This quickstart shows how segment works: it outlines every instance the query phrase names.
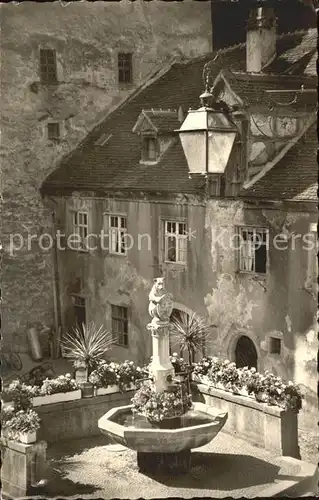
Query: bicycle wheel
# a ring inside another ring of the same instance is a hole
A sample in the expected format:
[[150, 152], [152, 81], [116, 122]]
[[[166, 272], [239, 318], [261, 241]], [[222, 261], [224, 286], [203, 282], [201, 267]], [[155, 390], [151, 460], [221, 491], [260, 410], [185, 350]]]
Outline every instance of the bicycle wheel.
[[20, 357], [19, 354], [15, 353], [10, 353], [10, 364], [14, 370], [19, 371], [22, 369], [22, 362]]

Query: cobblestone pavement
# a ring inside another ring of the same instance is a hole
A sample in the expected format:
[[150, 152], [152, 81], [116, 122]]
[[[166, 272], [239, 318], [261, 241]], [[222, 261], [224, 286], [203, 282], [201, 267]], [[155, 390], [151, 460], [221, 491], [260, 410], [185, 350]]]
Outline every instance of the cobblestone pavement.
[[299, 473], [299, 462], [286, 460], [281, 457], [274, 457], [264, 450], [255, 447], [240, 439], [220, 433], [211, 443], [192, 452], [192, 467], [187, 475], [173, 477], [169, 476], [152, 477], [139, 473], [136, 463], [136, 452], [120, 447], [110, 445], [105, 436], [62, 443], [50, 447], [47, 453], [50, 465], [50, 472], [47, 485], [41, 496], [48, 498], [59, 496], [67, 497], [98, 498], [110, 499], [115, 498], [179, 498], [208, 497], [219, 498], [230, 497], [237, 498], [244, 497], [249, 498], [258, 497], [261, 491], [279, 481], [289, 480]]

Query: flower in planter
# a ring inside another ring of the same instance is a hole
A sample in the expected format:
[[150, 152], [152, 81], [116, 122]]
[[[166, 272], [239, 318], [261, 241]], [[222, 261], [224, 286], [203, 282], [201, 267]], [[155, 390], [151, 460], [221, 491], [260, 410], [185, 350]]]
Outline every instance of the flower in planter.
[[203, 357], [201, 361], [193, 364], [193, 370], [192, 370], [194, 375], [200, 375], [198, 376], [204, 375], [208, 375], [209, 372], [213, 365], [217, 361], [219, 361], [218, 358], [210, 357]]
[[170, 360], [174, 368], [175, 374], [181, 373], [183, 372], [187, 372], [188, 370], [189, 365], [188, 364], [182, 357], [178, 357], [178, 355], [177, 353], [173, 353], [171, 357], [170, 355]]
[[302, 407], [302, 395], [299, 387], [298, 386], [293, 384], [293, 382], [289, 381], [287, 385], [282, 386], [284, 396], [283, 399], [284, 405], [284, 409], [287, 411], [294, 411], [298, 412]]
[[113, 362], [109, 363], [105, 362], [100, 364], [97, 369], [93, 371], [89, 377], [89, 381], [95, 386], [99, 388], [104, 387], [102, 388], [106, 388], [109, 386], [118, 384], [118, 380], [117, 375], [118, 367], [119, 365]]
[[43, 396], [44, 395], [50, 395], [60, 393], [64, 393], [74, 391], [79, 389], [79, 384], [72, 378], [70, 374], [61, 375], [54, 379], [46, 379], [43, 383], [40, 389], [39, 395]]
[[32, 409], [26, 410], [21, 410], [14, 412], [11, 418], [2, 421], [3, 428], [9, 432], [9, 436], [14, 439], [21, 433], [29, 433], [37, 431], [40, 427], [40, 418], [37, 412]]
[[17, 379], [10, 383], [10, 385], [4, 390], [2, 394], [4, 398], [8, 401], [12, 401], [16, 410], [25, 410], [32, 407], [32, 398], [39, 394], [39, 388], [36, 386], [29, 386]]
[[131, 384], [135, 384], [136, 380], [140, 379], [144, 377], [144, 373], [141, 368], [136, 366], [133, 361], [124, 360], [124, 362], [118, 365], [116, 372], [117, 382], [121, 390], [122, 389], [127, 387]]
[[191, 398], [188, 394], [181, 392], [179, 387], [173, 387], [169, 390], [158, 393], [154, 391], [151, 385], [145, 383], [136, 393], [132, 399], [132, 404], [134, 410], [145, 415], [150, 421], [160, 422], [166, 419], [173, 418], [183, 414], [190, 409], [192, 405]]

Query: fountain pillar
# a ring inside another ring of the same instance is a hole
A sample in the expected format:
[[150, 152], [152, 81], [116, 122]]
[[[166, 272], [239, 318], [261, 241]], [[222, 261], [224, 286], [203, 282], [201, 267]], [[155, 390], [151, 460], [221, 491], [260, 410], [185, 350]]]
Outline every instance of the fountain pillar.
[[164, 282], [164, 278], [156, 278], [149, 296], [149, 312], [153, 320], [147, 325], [147, 329], [151, 331], [152, 337], [152, 351], [153, 357], [150, 370], [154, 380], [154, 384], [156, 392], [161, 392], [166, 390], [170, 384], [174, 373], [174, 369], [169, 357], [169, 334], [170, 316], [173, 309], [173, 304], [172, 295], [166, 292]]

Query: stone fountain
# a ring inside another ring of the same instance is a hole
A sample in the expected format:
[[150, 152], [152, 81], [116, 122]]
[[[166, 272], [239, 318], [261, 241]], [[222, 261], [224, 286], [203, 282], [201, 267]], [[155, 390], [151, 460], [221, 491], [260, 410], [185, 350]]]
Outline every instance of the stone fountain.
[[[153, 474], [167, 469], [170, 473], [184, 472], [188, 470], [191, 464], [191, 449], [200, 447], [210, 442], [218, 433], [227, 421], [228, 414], [201, 403], [195, 402], [191, 409], [181, 414], [177, 421], [167, 421], [165, 425], [159, 428], [152, 425], [144, 415], [136, 414], [132, 409], [132, 405], [117, 407], [109, 411], [99, 419], [98, 424], [100, 431], [126, 447], [137, 451], [137, 462], [140, 471]], [[179, 383], [175, 377], [174, 368], [170, 360], [169, 351], [169, 334], [170, 318], [173, 308], [172, 295], [166, 292], [163, 278], [156, 278], [149, 296], [149, 312], [152, 320], [147, 327], [152, 336], [152, 361], [150, 369], [150, 376], [153, 390], [159, 393], [170, 390], [172, 386]]]

